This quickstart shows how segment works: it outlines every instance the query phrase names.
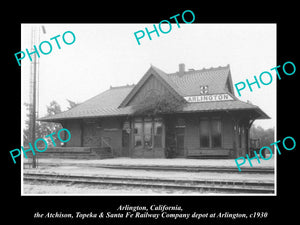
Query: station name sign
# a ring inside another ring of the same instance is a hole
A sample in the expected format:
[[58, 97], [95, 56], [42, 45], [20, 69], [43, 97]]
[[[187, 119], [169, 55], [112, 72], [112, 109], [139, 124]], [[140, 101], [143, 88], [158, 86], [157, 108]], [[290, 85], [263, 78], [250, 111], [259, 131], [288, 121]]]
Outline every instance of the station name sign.
[[208, 95], [192, 96], [188, 96], [184, 97], [185, 100], [190, 103], [205, 102], [223, 101], [233, 100], [233, 98], [228, 94], [211, 94], [213, 95]]

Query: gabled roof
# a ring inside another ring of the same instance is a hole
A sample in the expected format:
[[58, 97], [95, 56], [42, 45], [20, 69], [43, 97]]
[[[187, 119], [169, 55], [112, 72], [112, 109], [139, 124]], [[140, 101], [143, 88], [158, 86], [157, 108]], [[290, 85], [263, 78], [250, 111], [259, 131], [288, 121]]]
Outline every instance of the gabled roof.
[[227, 101], [221, 101], [194, 103], [185, 103], [179, 112], [196, 112], [234, 110], [251, 110], [255, 111], [260, 119], [264, 119], [269, 118], [259, 107], [239, 100], [234, 95], [230, 69], [229, 65], [221, 67], [197, 70], [191, 70], [187, 71], [182, 74], [178, 72], [168, 74], [154, 66], [150, 67], [141, 79], [136, 85], [116, 87], [108, 90], [86, 101], [67, 111], [51, 116], [38, 119], [41, 121], [61, 121], [66, 119], [79, 118], [118, 116], [130, 115], [134, 113], [132, 106], [128, 105], [130, 101], [139, 91], [151, 75], [153, 76], [161, 82], [174, 97], [180, 100], [187, 96], [193, 96], [200, 95], [200, 86], [203, 85], [208, 86], [208, 94], [218, 94], [225, 93], [230, 95], [233, 100]]
[[112, 87], [108, 90], [78, 105], [71, 109], [61, 113], [51, 116], [45, 117], [38, 119], [41, 121], [55, 121], [67, 119], [78, 118], [83, 118], [98, 117], [111, 115], [112, 116], [116, 116], [127, 115], [131, 113], [130, 108], [132, 107], [118, 108], [120, 104], [129, 93], [133, 89], [134, 85], [125, 85], [127, 86]]
[[120, 105], [119, 107], [123, 107], [127, 106], [131, 99], [137, 94], [140, 89], [145, 83], [151, 75], [155, 76], [159, 81], [163, 83], [166, 88], [174, 95], [174, 97], [180, 100], [184, 99], [183, 98], [183, 94], [178, 87], [177, 84], [172, 81], [166, 73], [152, 65], [151, 66], [141, 79], [128, 95], [126, 97]]
[[170, 80], [172, 80], [175, 84], [178, 90], [185, 96], [199, 95], [199, 91], [200, 85], [208, 85], [209, 94], [227, 93], [226, 88], [227, 79], [231, 80], [231, 77], [229, 65], [228, 66], [207, 69], [195, 70], [186, 71], [183, 75], [179, 75], [179, 72], [169, 74], [168, 76]]

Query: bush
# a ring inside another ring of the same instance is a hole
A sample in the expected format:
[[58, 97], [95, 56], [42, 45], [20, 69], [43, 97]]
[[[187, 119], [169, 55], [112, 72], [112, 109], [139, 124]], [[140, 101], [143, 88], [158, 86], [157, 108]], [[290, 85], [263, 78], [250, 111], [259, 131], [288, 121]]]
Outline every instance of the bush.
[[180, 100], [175, 99], [175, 97], [170, 94], [153, 94], [148, 96], [147, 96], [143, 101], [133, 107], [134, 111], [134, 115], [139, 115], [154, 116], [160, 114], [176, 112], [176, 111], [180, 110], [183, 103], [183, 101], [178, 101]]

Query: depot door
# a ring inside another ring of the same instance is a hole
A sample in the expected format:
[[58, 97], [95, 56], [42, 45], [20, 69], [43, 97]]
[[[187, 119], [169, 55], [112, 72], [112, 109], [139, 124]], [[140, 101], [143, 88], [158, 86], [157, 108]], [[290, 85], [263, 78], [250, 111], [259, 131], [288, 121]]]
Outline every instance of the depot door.
[[124, 130], [122, 130], [122, 156], [124, 157], [128, 157], [129, 155], [129, 151], [130, 137], [130, 133], [128, 131]]
[[176, 149], [176, 156], [181, 157], [185, 156], [184, 155], [184, 134], [185, 128], [183, 127], [176, 127], [175, 130]]

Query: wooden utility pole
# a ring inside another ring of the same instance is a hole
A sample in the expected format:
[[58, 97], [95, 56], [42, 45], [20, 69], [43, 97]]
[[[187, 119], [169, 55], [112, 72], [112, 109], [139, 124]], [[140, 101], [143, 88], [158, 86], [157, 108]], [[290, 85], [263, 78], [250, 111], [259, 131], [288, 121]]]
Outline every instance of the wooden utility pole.
[[[33, 63], [33, 74], [32, 97], [32, 122], [31, 126], [32, 126], [31, 132], [32, 130], [31, 139], [31, 144], [34, 145], [33, 143], [35, 142], [36, 136], [35, 138], [36, 130], [36, 84], [37, 68], [36, 70], [37, 64], [37, 58], [35, 53], [32, 64]], [[37, 31], [35, 27], [32, 27], [32, 50], [35, 48], [33, 47], [36, 43], [36, 40], [37, 36], [36, 31]], [[37, 166], [37, 158], [35, 154], [33, 154], [32, 167], [32, 168], [36, 168]]]
[[[31, 75], [33, 79], [32, 82], [32, 96], [30, 96], [30, 98], [32, 97], [32, 109], [31, 107], [32, 119], [31, 117], [32, 122], [31, 125], [32, 127], [31, 132], [32, 130], [31, 137], [31, 143], [33, 146], [36, 139], [36, 122], [37, 108], [36, 104], [37, 92], [36, 86], [37, 88], [37, 78], [39, 71], [37, 71], [37, 64], [39, 63], [37, 58], [37, 54], [35, 53], [33, 58], [32, 67], [33, 67], [31, 71], [33, 71]], [[34, 46], [36, 46], [37, 45], [40, 38], [40, 36], [39, 27], [33, 25], [32, 28], [31, 32], [32, 36], [31, 37], [32, 51], [35, 51]], [[33, 154], [32, 168], [37, 168], [37, 156]], [[45, 35], [46, 31], [45, 26], [41, 26], [42, 30]]]

